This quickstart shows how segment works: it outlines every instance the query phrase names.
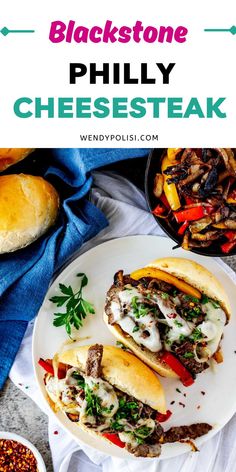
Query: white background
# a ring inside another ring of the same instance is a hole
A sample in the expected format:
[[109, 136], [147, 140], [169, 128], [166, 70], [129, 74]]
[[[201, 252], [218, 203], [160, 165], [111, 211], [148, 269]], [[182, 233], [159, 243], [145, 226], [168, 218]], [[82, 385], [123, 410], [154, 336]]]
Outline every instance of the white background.
[[[209, 0], [194, 2], [183, 0], [146, 1], [122, 0], [113, 1], [84, 0], [48, 0], [8, 0], [1, 9], [0, 28], [6, 26], [10, 29], [35, 29], [37, 33], [31, 34], [0, 36], [1, 73], [0, 78], [0, 109], [1, 147], [129, 147], [153, 147], [151, 142], [135, 143], [122, 142], [80, 143], [80, 133], [141, 134], [159, 134], [158, 147], [207, 146], [236, 147], [235, 124], [236, 120], [235, 65], [236, 37], [228, 33], [204, 33], [203, 28], [229, 28], [236, 23], [236, 9], [234, 1]], [[163, 112], [160, 119], [152, 119], [149, 112], [143, 119], [108, 119], [61, 119], [35, 118], [21, 119], [14, 116], [13, 107], [14, 101], [21, 96], [49, 98], [49, 96], [74, 97], [89, 96], [93, 98], [104, 96], [110, 99], [114, 96], [133, 97], [164, 96], [183, 97], [186, 104], [191, 97], [198, 97], [203, 104], [206, 97], [227, 97], [222, 109], [227, 113], [227, 119], [201, 119], [194, 117], [187, 119], [167, 119]], [[117, 26], [127, 25], [132, 26], [139, 19], [144, 25], [185, 26], [189, 29], [186, 43], [150, 44], [145, 43], [85, 44], [69, 43], [52, 44], [48, 38], [51, 21], [60, 20], [66, 22], [71, 19], [84, 26], [103, 25], [108, 18]], [[89, 78], [82, 79], [77, 85], [69, 85], [69, 62], [96, 63], [100, 65], [104, 62], [131, 62], [133, 74], [139, 74], [141, 62], [148, 62], [150, 73], [160, 80], [158, 85], [115, 85], [89, 85]], [[161, 76], [155, 64], [156, 62], [177, 63], [170, 75], [170, 85], [161, 85]]]

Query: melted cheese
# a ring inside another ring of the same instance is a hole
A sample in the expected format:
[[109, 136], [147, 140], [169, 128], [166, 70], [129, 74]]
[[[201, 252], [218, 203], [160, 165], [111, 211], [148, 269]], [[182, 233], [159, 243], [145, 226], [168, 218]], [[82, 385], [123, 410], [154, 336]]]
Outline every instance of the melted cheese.
[[223, 330], [226, 323], [226, 316], [224, 311], [220, 308], [214, 308], [213, 304], [209, 302], [203, 306], [203, 310], [206, 314], [206, 321], [199, 325], [198, 328], [202, 330], [202, 332], [206, 335], [207, 339], [207, 346], [212, 356], [217, 350], [223, 334]]

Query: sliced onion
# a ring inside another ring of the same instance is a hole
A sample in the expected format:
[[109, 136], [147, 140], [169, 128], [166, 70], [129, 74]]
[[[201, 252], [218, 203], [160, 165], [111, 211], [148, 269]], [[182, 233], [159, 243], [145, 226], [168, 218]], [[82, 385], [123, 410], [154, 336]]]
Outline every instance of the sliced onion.
[[[209, 348], [205, 347], [201, 348], [206, 352], [206, 356], [199, 358], [197, 352], [197, 346], [198, 342], [194, 348], [194, 357], [197, 362], [202, 363], [203, 363], [209, 360], [210, 357], [211, 359], [211, 352]], [[199, 342], [201, 342], [200, 340]], [[208, 354], [207, 352], [208, 350]]]

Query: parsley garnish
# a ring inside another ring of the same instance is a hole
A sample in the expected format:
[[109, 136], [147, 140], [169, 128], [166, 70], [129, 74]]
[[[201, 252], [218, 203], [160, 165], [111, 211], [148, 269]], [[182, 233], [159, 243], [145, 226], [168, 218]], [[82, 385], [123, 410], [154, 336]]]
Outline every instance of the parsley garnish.
[[142, 303], [138, 303], [138, 298], [137, 296], [133, 296], [131, 302], [131, 306], [133, 310], [134, 314], [136, 318], [141, 318], [139, 317], [145, 316], [151, 311], [153, 311], [153, 309], [149, 307], [144, 307], [146, 306]]
[[142, 439], [147, 437], [149, 436], [152, 429], [149, 427], [146, 426], [142, 426], [140, 427], [136, 429], [135, 428], [134, 435], [142, 438]]
[[209, 302], [209, 298], [204, 294], [203, 294], [201, 299], [201, 303], [204, 304], [208, 303]]
[[220, 306], [219, 302], [211, 299], [210, 302], [213, 306], [215, 309], [220, 308]]
[[126, 401], [125, 397], [120, 397], [122, 398], [119, 398], [119, 407], [115, 415], [114, 420], [117, 424], [117, 420], [119, 423], [119, 420], [124, 418], [128, 420], [138, 420], [140, 416], [139, 411], [139, 406], [137, 402], [133, 401]]
[[187, 352], [183, 354], [183, 357], [187, 359], [189, 358], [193, 358], [194, 357], [194, 353], [192, 352]]
[[185, 341], [186, 337], [185, 335], [181, 334], [179, 337], [179, 341], [182, 341], [180, 342]]
[[95, 312], [93, 305], [87, 301], [82, 297], [82, 289], [87, 285], [88, 281], [87, 276], [83, 273], [78, 273], [76, 276], [81, 278], [81, 282], [79, 290], [76, 292], [74, 292], [71, 286], [67, 286], [63, 284], [59, 284], [60, 291], [64, 295], [54, 296], [49, 300], [56, 304], [57, 307], [60, 307], [66, 304], [66, 313], [54, 313], [55, 317], [53, 321], [53, 325], [57, 327], [65, 325], [66, 331], [69, 336], [71, 335], [71, 326], [74, 326], [78, 331], [83, 325], [83, 319], [85, 319], [88, 314], [94, 314]]
[[118, 341], [116, 341], [116, 346], [121, 348], [123, 350], [128, 350], [128, 349], [122, 342]]
[[169, 294], [165, 292], [162, 292], [161, 295], [162, 299], [167, 300], [169, 298]]
[[190, 295], [184, 295], [184, 299], [187, 301], [191, 301], [195, 303], [199, 303], [199, 299]]
[[74, 371], [76, 372], [73, 372], [72, 377], [77, 380], [78, 384], [79, 387], [83, 389], [85, 388], [85, 381], [82, 375], [81, 376], [78, 372]]
[[134, 333], [138, 331], [139, 331], [140, 327], [139, 329], [139, 326], [135, 325], [132, 331]]
[[193, 340], [191, 341], [196, 341], [202, 339], [203, 337], [201, 330], [198, 328], [196, 328], [189, 337], [189, 339]]
[[184, 325], [182, 323], [177, 320], [174, 320], [174, 324], [178, 327], [182, 327]]
[[86, 410], [87, 415], [90, 416], [90, 415], [95, 416], [103, 416], [104, 413], [110, 413], [114, 407], [114, 405], [110, 405], [109, 407], [102, 407], [101, 402], [102, 404], [102, 402], [101, 398], [97, 396], [91, 388], [86, 384], [84, 389], [85, 391], [85, 399], [87, 403]]

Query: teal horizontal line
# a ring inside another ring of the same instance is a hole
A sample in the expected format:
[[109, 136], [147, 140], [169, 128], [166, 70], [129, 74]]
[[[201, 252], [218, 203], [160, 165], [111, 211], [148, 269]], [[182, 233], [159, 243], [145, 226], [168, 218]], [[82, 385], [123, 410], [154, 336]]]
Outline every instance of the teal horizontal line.
[[34, 30], [9, 30], [9, 33], [33, 33], [36, 31]]
[[204, 29], [205, 32], [228, 32], [232, 29], [221, 29], [216, 28], [214, 29]]

